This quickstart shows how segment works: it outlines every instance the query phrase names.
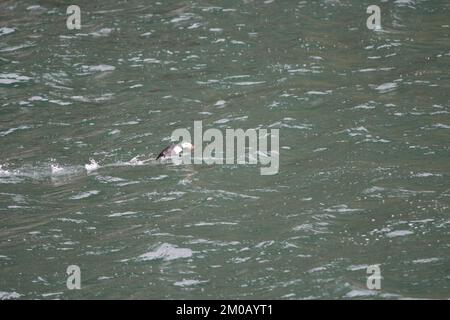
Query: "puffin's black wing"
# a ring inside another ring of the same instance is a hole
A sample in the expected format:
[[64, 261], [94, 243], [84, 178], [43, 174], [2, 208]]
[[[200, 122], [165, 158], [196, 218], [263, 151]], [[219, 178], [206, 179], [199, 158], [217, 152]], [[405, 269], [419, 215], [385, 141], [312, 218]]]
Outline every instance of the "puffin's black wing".
[[175, 145], [170, 145], [160, 152], [156, 159], [157, 160], [161, 158], [164, 158], [171, 155], [173, 149]]

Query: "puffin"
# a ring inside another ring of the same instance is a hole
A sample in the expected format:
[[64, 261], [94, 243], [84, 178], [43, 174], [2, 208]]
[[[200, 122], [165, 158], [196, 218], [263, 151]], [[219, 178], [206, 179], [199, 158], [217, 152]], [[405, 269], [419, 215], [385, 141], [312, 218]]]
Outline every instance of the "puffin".
[[180, 156], [184, 150], [191, 151], [194, 147], [191, 143], [187, 142], [181, 142], [183, 143], [172, 144], [167, 147], [160, 152], [156, 159], [157, 160], [161, 159], [162, 160], [168, 160], [176, 156]]

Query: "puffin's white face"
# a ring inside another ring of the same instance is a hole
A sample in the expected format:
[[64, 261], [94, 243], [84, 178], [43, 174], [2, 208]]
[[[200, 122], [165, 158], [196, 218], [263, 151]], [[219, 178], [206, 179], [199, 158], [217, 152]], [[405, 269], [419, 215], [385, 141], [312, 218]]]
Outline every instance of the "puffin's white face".
[[183, 142], [182, 141], [181, 146], [183, 149], [187, 149], [190, 150], [194, 148], [194, 147], [191, 143], [187, 142]]

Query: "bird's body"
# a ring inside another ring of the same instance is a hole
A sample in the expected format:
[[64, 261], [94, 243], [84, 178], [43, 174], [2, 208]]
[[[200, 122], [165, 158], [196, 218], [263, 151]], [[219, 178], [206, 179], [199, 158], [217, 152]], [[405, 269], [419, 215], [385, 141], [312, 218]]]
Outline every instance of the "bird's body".
[[176, 157], [180, 156], [185, 149], [189, 150], [193, 149], [193, 145], [188, 142], [182, 142], [184, 143], [174, 144], [170, 145], [164, 149], [160, 152], [156, 159], [157, 160], [161, 159], [162, 160], [168, 160], [174, 157]]

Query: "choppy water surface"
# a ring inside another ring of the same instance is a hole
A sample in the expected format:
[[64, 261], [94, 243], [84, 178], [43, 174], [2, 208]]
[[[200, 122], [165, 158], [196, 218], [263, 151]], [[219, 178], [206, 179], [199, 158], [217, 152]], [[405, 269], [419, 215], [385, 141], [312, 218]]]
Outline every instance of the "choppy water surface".
[[[82, 30], [66, 29], [66, 2], [49, 1], [2, 1], [0, 11], [0, 298], [209, 298], [450, 298], [449, 238], [450, 38], [450, 6], [447, 0], [367, 1], [124, 1], [80, 1]], [[255, 165], [164, 165], [152, 161], [176, 128], [192, 128], [193, 120], [203, 120], [204, 128], [280, 128], [280, 173], [263, 177]], [[367, 5], [380, 4], [383, 30], [376, 32], [366, 29]], [[382, 273], [381, 291], [368, 291], [366, 267], [378, 263]], [[66, 289], [66, 268], [73, 263], [81, 268], [81, 290]]]

